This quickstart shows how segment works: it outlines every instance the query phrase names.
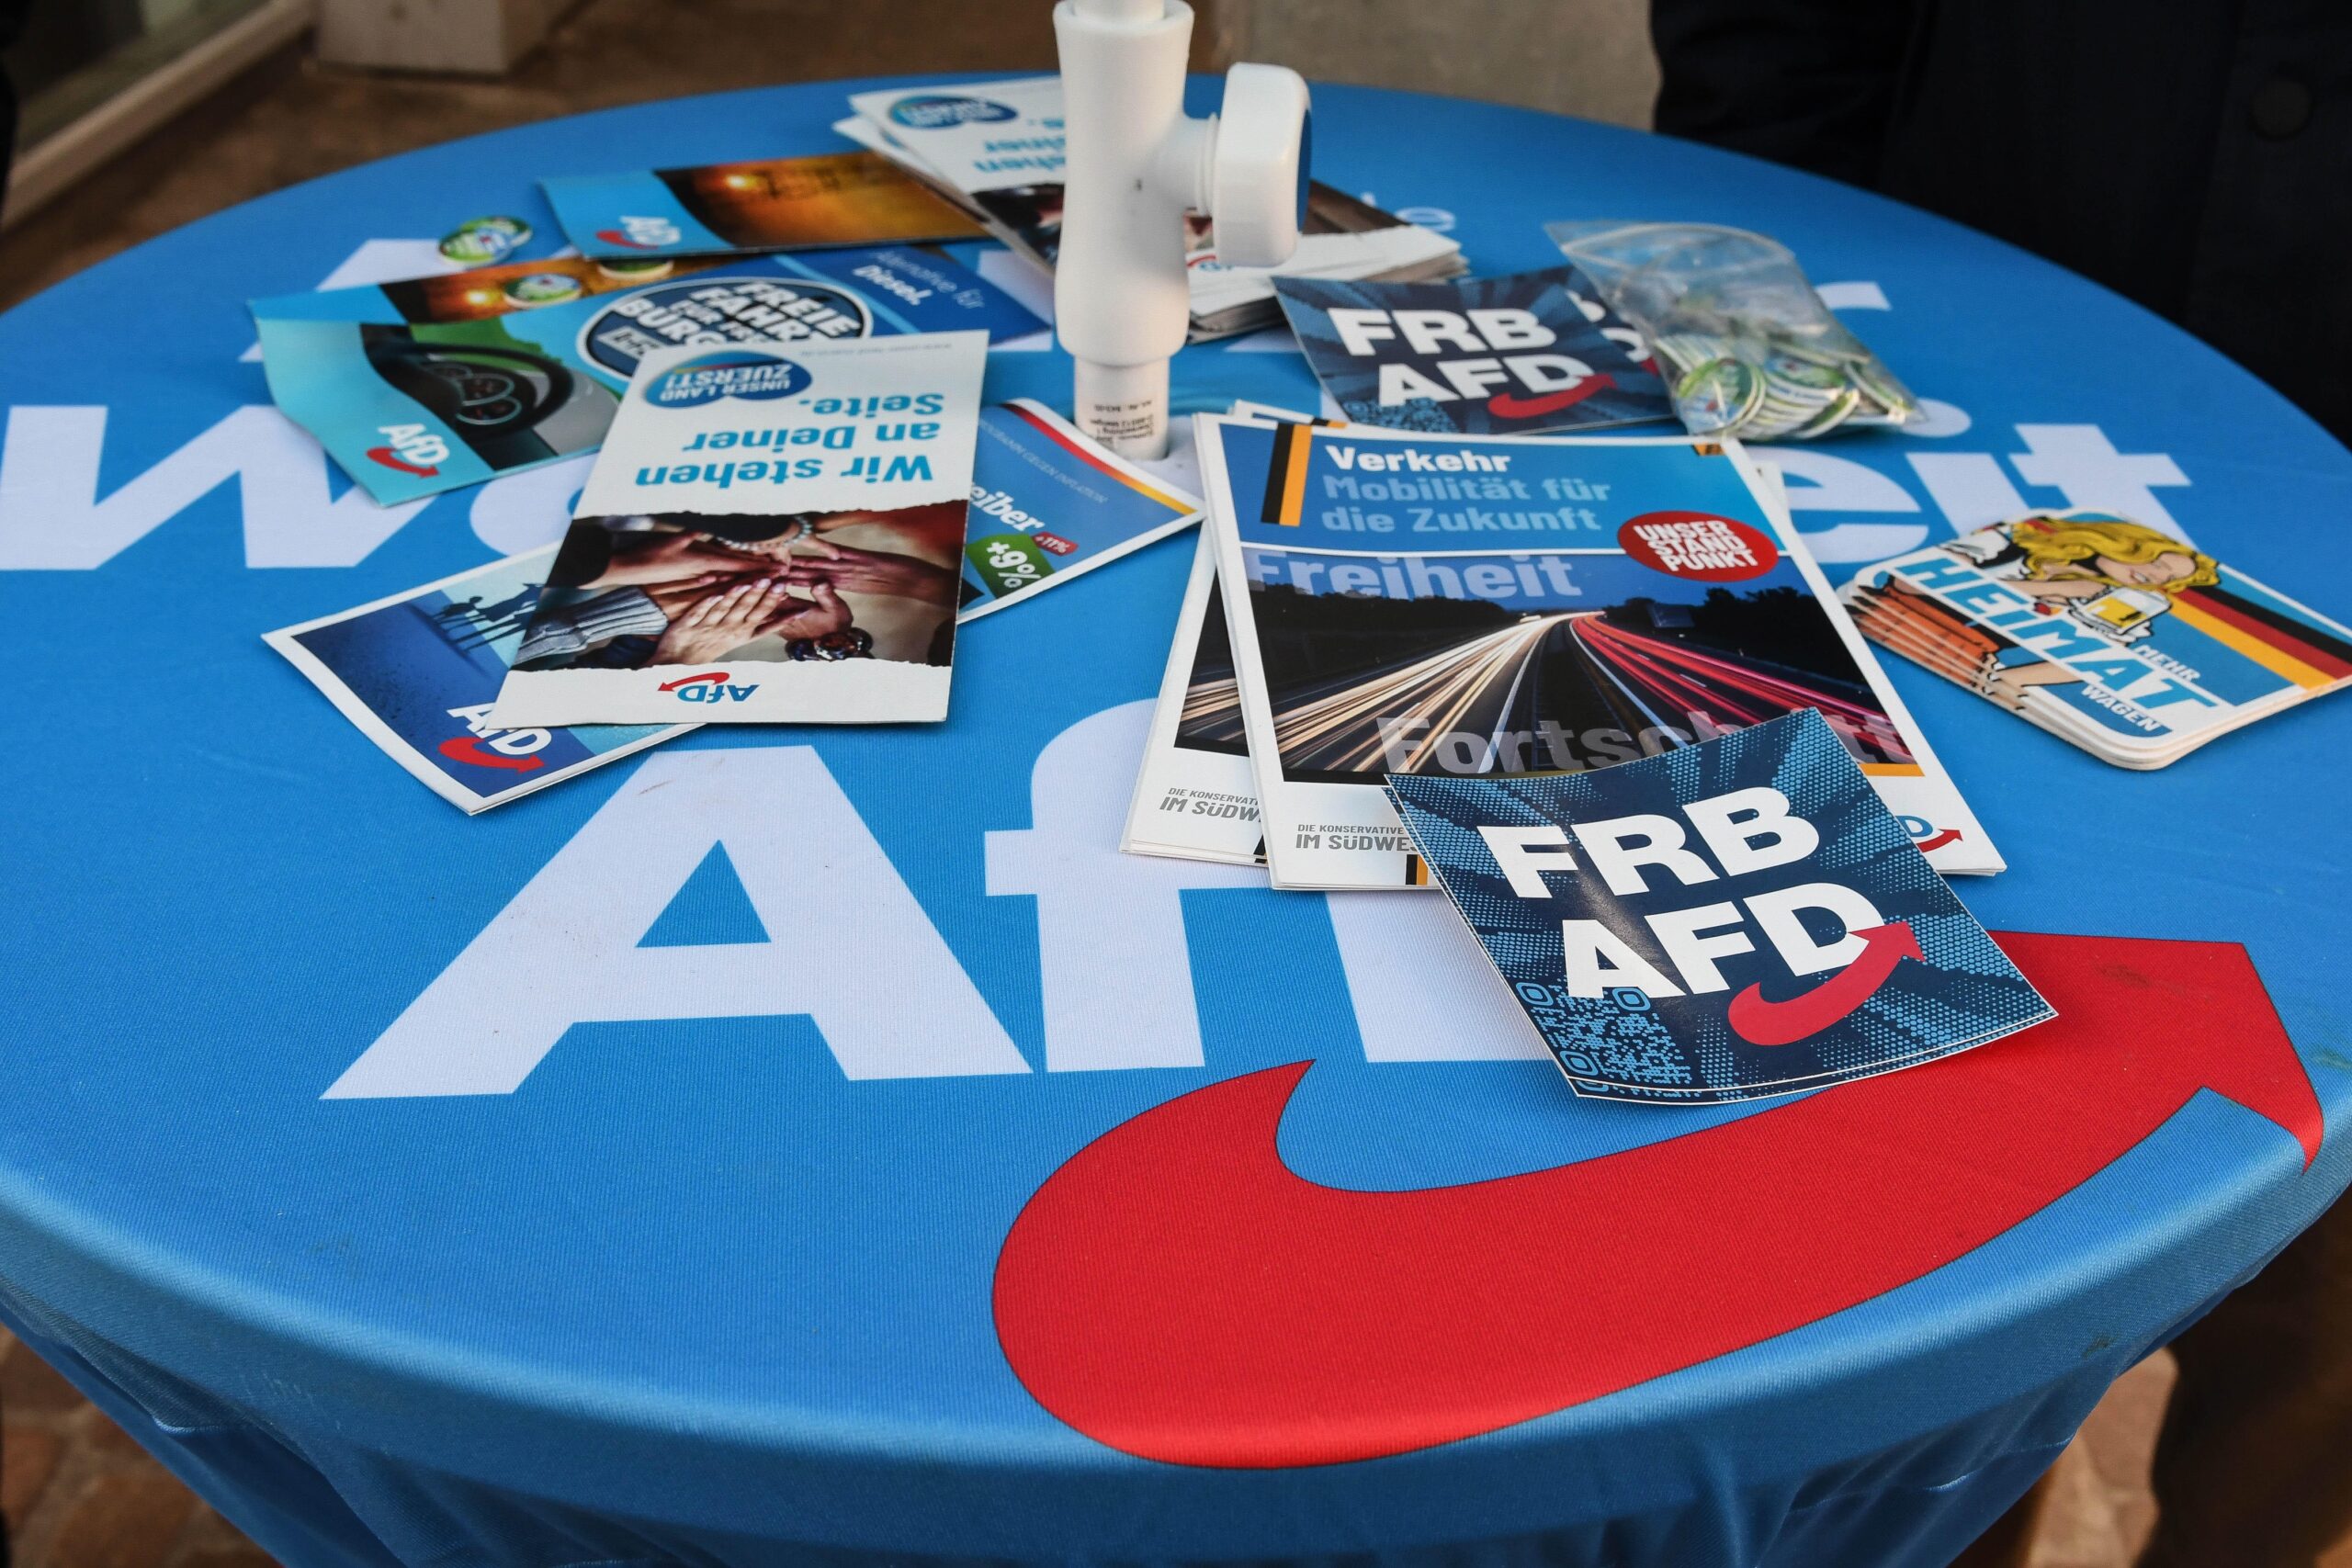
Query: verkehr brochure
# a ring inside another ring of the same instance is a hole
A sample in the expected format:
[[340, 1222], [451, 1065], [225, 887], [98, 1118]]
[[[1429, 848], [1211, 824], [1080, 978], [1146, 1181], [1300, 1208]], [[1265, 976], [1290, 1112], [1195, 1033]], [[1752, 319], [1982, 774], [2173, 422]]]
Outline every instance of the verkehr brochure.
[[1203, 479], [1273, 883], [1301, 888], [1428, 886], [1430, 873], [1400, 829], [1380, 782], [1386, 773], [1508, 774], [1589, 770], [1672, 750], [1805, 707], [1819, 709], [1939, 872], [1997, 872], [2002, 863], [1810, 560], [1777, 525], [1763, 485], [1735, 444], [1623, 436], [1495, 438], [1239, 422], [1208, 414], [1196, 418]]
[[488, 716], [537, 601], [554, 547], [499, 561], [335, 615], [266, 634], [266, 640], [312, 682], [365, 736], [437, 795], [472, 815], [685, 732], [693, 724], [512, 728], [496, 725]]
[[941, 720], [946, 710], [987, 334], [972, 331], [841, 343], [660, 350], [647, 355], [589, 479], [499, 697], [494, 718], [503, 726], [654, 721], [879, 723]]
[[[975, 214], [1012, 249], [1050, 268], [1057, 253], [1062, 205], [1063, 131], [1060, 78], [1046, 77], [858, 94], [849, 99], [856, 114], [835, 124], [836, 132], [895, 160]], [[1294, 257], [1274, 269], [1226, 267], [1216, 257], [1211, 226], [1195, 219], [1187, 237], [1193, 338], [1198, 341], [1255, 330], [1279, 321], [1271, 282], [1276, 275], [1357, 278], [1441, 278], [1463, 269], [1457, 243], [1317, 182], [1310, 185], [1307, 214]]]
[[623, 389], [648, 351], [673, 345], [831, 341], [975, 328], [1001, 342], [1041, 332], [1045, 323], [1010, 297], [954, 260], [899, 246], [707, 261], [595, 262], [574, 258], [518, 263], [409, 281], [254, 300], [269, 388], [280, 409], [316, 437], [371, 498], [390, 505], [595, 449], [604, 440]]
[[1577, 1094], [1648, 1103], [1722, 1103], [1796, 1092], [1933, 1061], [2047, 1021], [2056, 1014], [1925, 861], [1817, 709], [1803, 710], [1668, 754], [1593, 772], [1511, 778], [1396, 775], [1390, 784], [1404, 823]]
[[964, 565], [963, 621], [968, 621], [1083, 573], [1199, 521], [1199, 500], [1091, 439], [1039, 401], [1017, 399], [981, 409]]
[[611, 175], [542, 179], [541, 186], [570, 243], [590, 258], [702, 255], [836, 245], [864, 245], [978, 238], [984, 231], [967, 213], [894, 163], [872, 152], [860, 151]]

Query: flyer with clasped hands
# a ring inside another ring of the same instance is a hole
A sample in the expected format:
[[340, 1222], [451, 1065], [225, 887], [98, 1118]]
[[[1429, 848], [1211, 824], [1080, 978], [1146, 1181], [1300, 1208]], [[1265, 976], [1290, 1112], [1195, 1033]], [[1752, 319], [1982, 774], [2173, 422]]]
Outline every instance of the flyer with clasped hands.
[[987, 334], [966, 332], [833, 344], [656, 351], [646, 355], [582, 496], [493, 713], [503, 726], [677, 721], [873, 723], [941, 720], [945, 715]]
[[1578, 1095], [1657, 1103], [1722, 1103], [1796, 1092], [1927, 1062], [2006, 1036], [2056, 1015], [1929, 865], [1820, 715], [1809, 709], [1645, 761], [1583, 773], [1512, 777], [1392, 776], [1388, 783], [1401, 819]]

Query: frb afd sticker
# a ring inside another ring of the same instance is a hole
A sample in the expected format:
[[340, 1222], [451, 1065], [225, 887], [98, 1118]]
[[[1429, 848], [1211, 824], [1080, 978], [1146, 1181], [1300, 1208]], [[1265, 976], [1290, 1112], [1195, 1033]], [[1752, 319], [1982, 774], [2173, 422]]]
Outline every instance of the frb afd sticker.
[[1578, 1094], [1657, 1102], [1722, 1102], [1792, 1092], [1933, 1060], [2048, 1020], [2054, 1013], [1941, 881], [1817, 711], [1809, 708], [1711, 741], [1617, 767], [1573, 774], [1473, 777], [1392, 774], [1388, 786], [1408, 832]]

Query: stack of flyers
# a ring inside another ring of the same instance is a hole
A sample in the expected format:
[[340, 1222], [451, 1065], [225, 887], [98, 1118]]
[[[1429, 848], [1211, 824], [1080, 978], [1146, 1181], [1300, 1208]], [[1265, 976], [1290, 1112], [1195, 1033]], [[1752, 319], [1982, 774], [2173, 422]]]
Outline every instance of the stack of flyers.
[[2033, 514], [1869, 568], [1842, 592], [1864, 635], [2109, 762], [2134, 769], [2161, 768], [2222, 733], [2352, 682], [2352, 632], [2157, 529], [2106, 513], [2076, 510]]
[[[836, 123], [833, 130], [865, 147], [884, 153], [974, 214], [1014, 251], [1049, 268], [1057, 252], [1062, 207], [1064, 145], [1061, 85], [1057, 75], [940, 87], [870, 92], [850, 97], [855, 115]], [[1200, 341], [1256, 330], [1278, 321], [1271, 280], [1276, 276], [1401, 279], [1442, 277], [1463, 270], [1457, 243], [1318, 183], [1311, 183], [1306, 218], [1295, 256], [1275, 269], [1227, 267], [1217, 260], [1208, 220], [1191, 218], [1188, 238], [1193, 339]]]
[[909, 722], [945, 717], [987, 336], [972, 332], [774, 347], [658, 349], [646, 356], [585, 488], [496, 703], [495, 722], [509, 726], [609, 722]]
[[1265, 864], [1264, 835], [1226, 619], [1216, 580], [1216, 541], [1205, 528], [1200, 537], [1120, 847], [1126, 852], [1236, 864]]
[[[1821, 711], [1939, 872], [1992, 873], [2003, 864], [1809, 558], [1794, 546], [1767, 487], [1735, 446], [1679, 438], [1442, 436], [1197, 417], [1197, 439], [1239, 705], [1274, 885], [1304, 888], [1428, 886], [1428, 870], [1403, 834], [1381, 784], [1387, 773], [1517, 774], [1597, 769], [1679, 749], [1803, 708]], [[1173, 784], [1166, 751], [1156, 750], [1146, 769]]]
[[554, 548], [496, 562], [347, 611], [267, 634], [266, 639], [324, 693], [364, 734], [436, 794], [472, 815], [685, 732], [693, 724], [503, 728], [490, 719], [492, 707], [530, 619]]
[[1283, 310], [1326, 392], [1351, 423], [1409, 430], [1515, 434], [1674, 419], [1674, 407], [1640, 334], [1610, 313], [1589, 281], [1572, 268], [1559, 266], [1511, 276], [1412, 283], [1352, 281], [1283, 276], [1274, 282]]
[[964, 210], [889, 161], [871, 152], [854, 152], [615, 175], [543, 179], [541, 185], [569, 241], [591, 258], [707, 255], [841, 245], [863, 245], [979, 238], [983, 231]]
[[725, 261], [543, 259], [401, 282], [254, 300], [266, 378], [278, 407], [319, 440], [369, 496], [384, 505], [413, 500], [589, 451], [602, 446], [624, 389], [648, 352], [677, 345], [843, 341], [892, 334], [978, 329], [999, 343], [1037, 333], [1044, 323], [1011, 297], [950, 259], [910, 249], [884, 247]]
[[1016, 399], [980, 411], [964, 564], [961, 621], [967, 621], [1094, 569], [1200, 520], [1199, 500], [1098, 444], [1040, 402]]
[[1594, 772], [1515, 778], [1400, 775], [1389, 781], [1402, 821], [1577, 1094], [1645, 1103], [1714, 1104], [1798, 1092], [1938, 1060], [2054, 1018], [2054, 1011], [1929, 866], [1818, 711], [1804, 710], [1659, 758]]
[[[1216, 571], [1216, 541], [1205, 528], [1200, 537], [1155, 708], [1145, 755], [1120, 844], [1125, 852], [1238, 864], [1266, 864], [1259, 806], [1233, 668], [1233, 656]], [[1338, 424], [1333, 422], [1243, 400], [1230, 404], [1232, 417], [1255, 423]]]

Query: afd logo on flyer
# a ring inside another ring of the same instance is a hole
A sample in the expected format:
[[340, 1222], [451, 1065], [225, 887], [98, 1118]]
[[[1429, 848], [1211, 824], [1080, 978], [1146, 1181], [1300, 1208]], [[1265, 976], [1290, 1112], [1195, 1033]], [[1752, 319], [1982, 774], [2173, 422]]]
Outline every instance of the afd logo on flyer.
[[672, 220], [659, 216], [623, 216], [619, 220], [621, 228], [596, 230], [595, 238], [608, 243], [637, 249], [661, 249], [678, 244], [682, 238], [681, 231]]
[[900, 99], [890, 107], [889, 117], [895, 123], [913, 130], [934, 130], [967, 124], [1001, 122], [1017, 118], [1017, 111], [1009, 106], [984, 98], [955, 95], [922, 95]]
[[367, 458], [379, 466], [418, 477], [434, 477], [439, 474], [439, 465], [449, 454], [445, 440], [420, 423], [396, 423], [379, 427], [378, 432], [385, 444], [366, 449]]
[[1811, 709], [1641, 762], [1577, 774], [1482, 777], [1392, 774], [1388, 787], [1408, 831], [1578, 1094], [1654, 1102], [1706, 1104], [1790, 1093], [1933, 1060], [2045, 1021], [2054, 1014], [1930, 867], [1818, 712]]
[[685, 360], [655, 376], [646, 391], [646, 400], [658, 408], [697, 408], [729, 398], [751, 401], [769, 401], [795, 395], [810, 387], [814, 378], [802, 365], [790, 359], [740, 351], [720, 351]]
[[697, 704], [715, 704], [747, 701], [759, 688], [758, 683], [730, 684], [729, 671], [701, 672], [678, 678], [662, 684], [657, 688], [660, 692], [672, 694], [681, 701]]

